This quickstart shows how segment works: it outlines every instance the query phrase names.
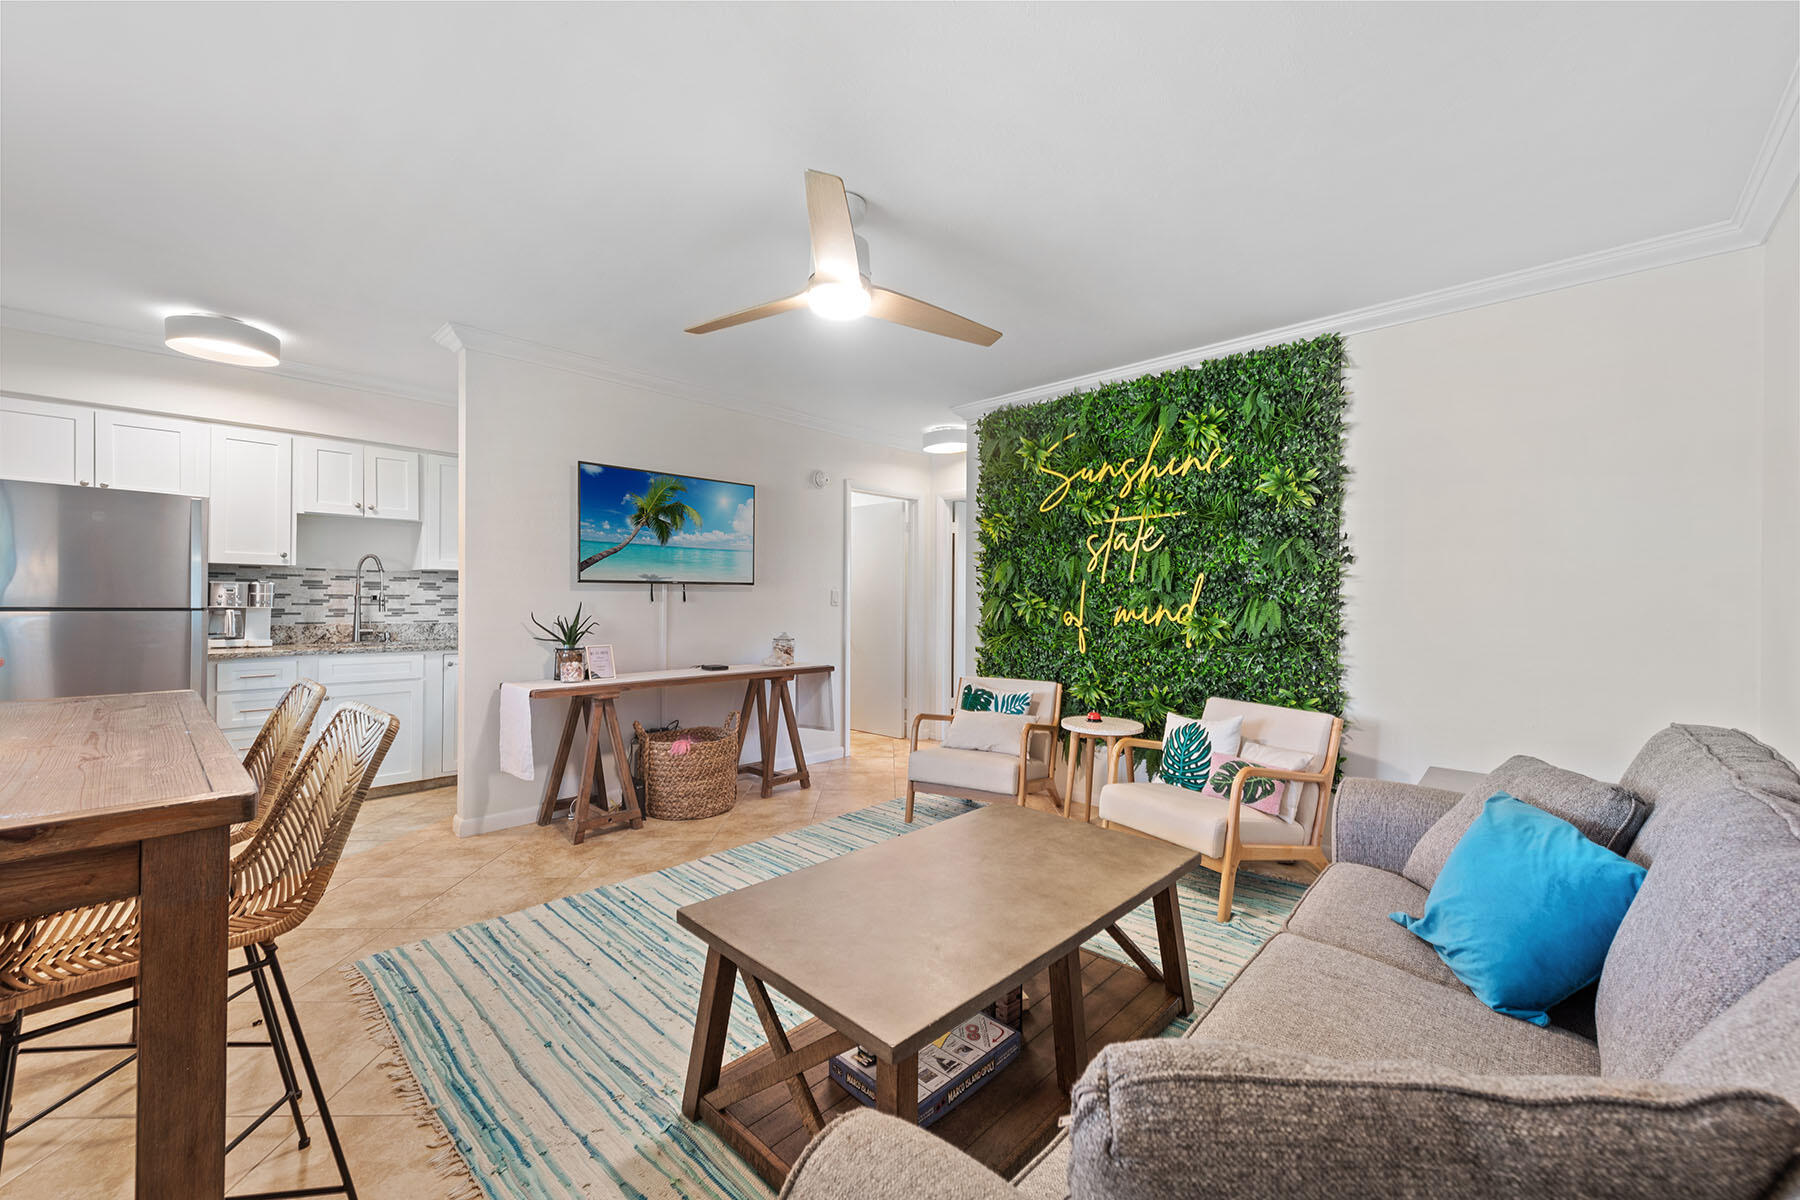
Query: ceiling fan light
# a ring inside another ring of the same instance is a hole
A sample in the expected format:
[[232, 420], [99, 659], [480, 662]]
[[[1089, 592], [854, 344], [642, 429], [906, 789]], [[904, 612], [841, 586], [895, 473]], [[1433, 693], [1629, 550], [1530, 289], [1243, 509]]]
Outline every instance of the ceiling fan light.
[[928, 429], [923, 434], [923, 451], [930, 454], [953, 454], [967, 452], [967, 429], [962, 426], [941, 426]]
[[864, 316], [870, 307], [871, 299], [867, 289], [859, 283], [835, 281], [821, 281], [811, 285], [807, 292], [807, 303], [814, 313], [825, 319], [840, 321], [852, 320]]
[[200, 314], [169, 315], [165, 320], [165, 345], [178, 352], [197, 358], [236, 365], [264, 367], [278, 365], [281, 341], [273, 334], [229, 317]]

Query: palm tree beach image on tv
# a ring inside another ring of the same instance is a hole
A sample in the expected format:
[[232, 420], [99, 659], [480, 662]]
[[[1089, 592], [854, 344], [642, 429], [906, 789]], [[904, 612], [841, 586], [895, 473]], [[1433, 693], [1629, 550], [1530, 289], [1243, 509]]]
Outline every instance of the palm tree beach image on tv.
[[755, 490], [753, 485], [585, 462], [579, 464], [578, 582], [658, 582], [704, 584], [754, 584]]

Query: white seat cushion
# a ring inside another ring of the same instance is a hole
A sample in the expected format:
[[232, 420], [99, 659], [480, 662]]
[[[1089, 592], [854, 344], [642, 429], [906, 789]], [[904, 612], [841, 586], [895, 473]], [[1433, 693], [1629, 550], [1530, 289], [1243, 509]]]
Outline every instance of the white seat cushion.
[[[1219, 859], [1224, 854], [1231, 803], [1229, 799], [1209, 796], [1184, 788], [1158, 783], [1110, 783], [1101, 790], [1098, 800], [1099, 817]], [[1306, 829], [1243, 805], [1239, 828], [1241, 844], [1306, 844]]]
[[[1007, 754], [929, 746], [922, 746], [909, 754], [908, 779], [915, 784], [934, 785], [1014, 795], [1017, 791], [1019, 758], [1016, 752]], [[1049, 769], [1047, 763], [1031, 760], [1028, 766], [1028, 781], [1046, 777]]]

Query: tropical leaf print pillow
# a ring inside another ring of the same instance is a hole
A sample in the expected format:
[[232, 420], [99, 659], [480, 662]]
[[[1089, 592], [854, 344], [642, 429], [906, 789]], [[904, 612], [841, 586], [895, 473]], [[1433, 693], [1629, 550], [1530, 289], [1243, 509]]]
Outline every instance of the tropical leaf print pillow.
[[[1253, 777], [1245, 781], [1240, 801], [1249, 806], [1278, 816], [1280, 793], [1286, 782], [1261, 777]], [[1236, 776], [1251, 763], [1243, 759], [1229, 759], [1220, 763], [1212, 773], [1207, 790], [1216, 795], [1229, 798]], [[1263, 801], [1273, 801], [1267, 805]]]
[[[1214, 768], [1207, 787], [1207, 794], [1229, 799], [1234, 781], [1245, 767], [1255, 765], [1290, 771], [1305, 771], [1311, 768], [1311, 754], [1246, 740], [1240, 752], [1241, 757], [1222, 759]], [[1301, 784], [1254, 776], [1246, 780], [1241, 796], [1242, 804], [1291, 823], [1295, 823]]]
[[998, 694], [989, 689], [979, 687], [973, 684], [965, 684], [960, 701], [960, 708], [965, 711], [998, 712], [1013, 715], [1028, 715], [1032, 696], [1029, 692], [1006, 693]]
[[1169, 731], [1164, 739], [1160, 769], [1161, 782], [1200, 792], [1206, 791], [1211, 771], [1213, 752], [1211, 738], [1205, 726], [1200, 721], [1190, 721]]

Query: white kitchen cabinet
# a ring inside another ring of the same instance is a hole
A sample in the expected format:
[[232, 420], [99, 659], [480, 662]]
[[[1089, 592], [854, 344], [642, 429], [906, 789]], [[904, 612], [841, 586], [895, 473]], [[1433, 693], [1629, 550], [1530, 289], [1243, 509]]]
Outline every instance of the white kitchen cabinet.
[[83, 407], [0, 395], [0, 478], [63, 484], [91, 485], [94, 481], [94, 410]]
[[295, 486], [294, 508], [297, 513], [362, 516], [365, 479], [364, 449], [363, 444], [309, 437], [294, 437], [293, 466]]
[[363, 495], [365, 516], [381, 519], [418, 521], [421, 517], [420, 453], [384, 447], [369, 446], [364, 448], [364, 476]]
[[380, 519], [419, 521], [421, 514], [420, 453], [323, 438], [295, 437], [294, 446], [295, 508], [296, 513], [370, 517]]
[[425, 453], [423, 458], [422, 503], [422, 531], [417, 566], [421, 569], [457, 569], [459, 549], [459, 484], [458, 461], [454, 456]]
[[333, 715], [347, 702], [361, 702], [396, 716], [401, 724], [372, 786], [403, 784], [454, 772], [454, 764], [440, 771], [440, 759], [445, 755], [438, 739], [443, 718], [438, 706], [442, 686], [441, 665], [456, 655], [395, 652], [356, 654], [276, 656], [220, 661], [209, 666], [209, 698], [214, 716], [230, 743], [242, 752], [292, 681], [304, 677], [324, 683], [328, 692], [309, 734], [309, 746], [323, 733]]
[[246, 428], [216, 426], [212, 428], [209, 558], [213, 563], [287, 565], [293, 563], [293, 436]]
[[398, 718], [400, 727], [371, 786], [378, 786], [414, 782], [425, 777], [423, 762], [425, 735], [423, 724], [425, 684], [421, 678], [405, 681], [375, 682], [328, 685], [328, 693], [315, 724], [315, 730], [323, 730], [331, 718], [345, 703], [353, 701], [373, 706]]
[[441, 750], [440, 775], [455, 775], [459, 772], [460, 750], [458, 711], [458, 655], [447, 653], [444, 657], [441, 696]]
[[94, 412], [95, 482], [103, 487], [204, 497], [210, 494], [211, 427], [202, 423], [166, 416], [102, 409]]
[[326, 686], [328, 694], [314, 727], [322, 731], [330, 716], [347, 701], [359, 701], [398, 717], [400, 727], [372, 786], [414, 782], [425, 777], [425, 750], [436, 731], [427, 729], [425, 695], [428, 656], [421, 653], [375, 653], [308, 656], [300, 660], [302, 671]]

